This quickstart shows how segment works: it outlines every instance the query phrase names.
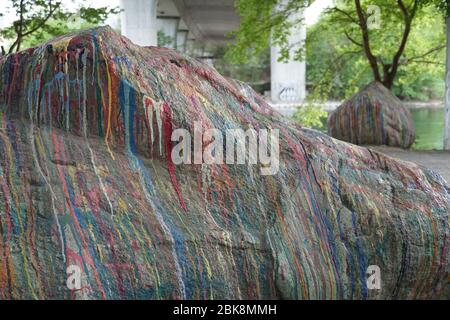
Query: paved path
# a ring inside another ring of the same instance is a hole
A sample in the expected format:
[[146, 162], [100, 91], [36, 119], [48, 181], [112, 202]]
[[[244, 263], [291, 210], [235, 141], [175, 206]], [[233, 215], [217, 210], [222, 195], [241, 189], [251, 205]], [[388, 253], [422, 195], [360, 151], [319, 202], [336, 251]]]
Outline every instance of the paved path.
[[450, 185], [450, 151], [413, 151], [394, 148], [382, 146], [377, 146], [375, 147], [370, 147], [370, 148], [386, 154], [393, 157], [399, 158], [403, 160], [414, 162], [420, 165], [424, 166], [437, 172], [441, 174]]

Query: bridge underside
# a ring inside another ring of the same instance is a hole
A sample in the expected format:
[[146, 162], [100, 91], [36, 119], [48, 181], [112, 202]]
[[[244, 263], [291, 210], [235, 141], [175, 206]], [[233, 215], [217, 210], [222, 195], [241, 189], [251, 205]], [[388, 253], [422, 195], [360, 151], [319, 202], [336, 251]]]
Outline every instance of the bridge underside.
[[[207, 60], [212, 58], [211, 47], [224, 44], [231, 40], [230, 33], [239, 28], [239, 16], [236, 11], [234, 0], [121, 0], [121, 8], [123, 9], [121, 23], [122, 33], [136, 43], [142, 45], [161, 45], [181, 51], [198, 58]], [[279, 50], [278, 46], [271, 46], [271, 83], [270, 102], [283, 113], [291, 114], [295, 106], [302, 103], [306, 95], [305, 84], [305, 62], [291, 60], [287, 62], [278, 62]], [[304, 25], [291, 31], [290, 42], [294, 45], [302, 44], [306, 36]]]
[[206, 43], [215, 42], [223, 43], [224, 42], [229, 41], [229, 33], [239, 28], [239, 17], [235, 10], [233, 0], [174, 0], [175, 5], [182, 18], [197, 41]]

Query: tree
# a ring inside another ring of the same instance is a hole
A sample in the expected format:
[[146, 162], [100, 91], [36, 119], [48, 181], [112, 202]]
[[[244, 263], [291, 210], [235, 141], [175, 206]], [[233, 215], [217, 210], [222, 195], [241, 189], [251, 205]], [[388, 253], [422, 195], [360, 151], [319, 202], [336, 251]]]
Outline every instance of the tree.
[[450, 0], [435, 0], [434, 3], [439, 9], [446, 17], [450, 16]]
[[[405, 56], [411, 33], [426, 7], [436, 1], [428, 0], [336, 0], [334, 6], [325, 12], [329, 17], [330, 25], [340, 30], [348, 41], [349, 52], [361, 51], [371, 70], [373, 79], [383, 83], [387, 88], [391, 89], [398, 74], [399, 68], [410, 63], [430, 63], [427, 58], [445, 47], [441, 43], [413, 55]], [[314, 1], [300, 0], [289, 0], [283, 1], [271, 0], [266, 1], [250, 0], [238, 0], [237, 9], [241, 18], [241, 26], [235, 34], [236, 42], [229, 48], [228, 55], [233, 61], [243, 61], [249, 56], [258, 52], [269, 46], [270, 42], [282, 47], [282, 54], [279, 59], [287, 59], [291, 54], [296, 59], [304, 59], [304, 50], [291, 51], [292, 44], [288, 44], [287, 37], [293, 24], [303, 22], [299, 19], [293, 22], [287, 19], [293, 13], [306, 8]], [[379, 18], [382, 22], [373, 28], [372, 20]]]
[[83, 5], [83, 1], [78, 1], [81, 5], [77, 10], [69, 10], [63, 5], [62, 1], [48, 0], [8, 0], [9, 4], [6, 8], [14, 11], [17, 18], [11, 25], [0, 30], [0, 36], [6, 39], [10, 39], [12, 43], [7, 51], [2, 45], [2, 54], [16, 52], [22, 48], [24, 43], [32, 37], [37, 35], [42, 37], [43, 33], [51, 37], [59, 35], [66, 30], [64, 27], [70, 18], [77, 17], [83, 21], [90, 24], [98, 24], [104, 22], [110, 14], [115, 14], [121, 11], [117, 8], [110, 8], [106, 7], [96, 8], [92, 8]]
[[[374, 80], [378, 81], [384, 84], [387, 88], [391, 89], [401, 64], [406, 64], [415, 60], [425, 59], [429, 55], [445, 47], [441, 44], [413, 57], [404, 57], [404, 53], [414, 24], [420, 12], [431, 1], [419, 0], [376, 1], [376, 5], [379, 9], [380, 18], [381, 18], [385, 27], [371, 30], [369, 23], [370, 16], [368, 8], [372, 3], [369, 1], [354, 0], [350, 1], [342, 1], [342, 5], [334, 7], [329, 11], [333, 14], [336, 14], [336, 20], [340, 17], [349, 23], [358, 26], [361, 41], [356, 40], [349, 32], [345, 32], [346, 37], [355, 45], [362, 48], [372, 71]], [[387, 30], [386, 26], [397, 31], [389, 36], [395, 36], [398, 47], [387, 54], [376, 54], [384, 50], [377, 49], [373, 49], [373, 44], [372, 37], [379, 37], [386, 38], [385, 34]], [[400, 26], [402, 30], [395, 30]]]
[[304, 10], [314, 2], [314, 0], [295, 0], [283, 1], [282, 5], [279, 0], [237, 0], [235, 4], [238, 13], [240, 17], [240, 25], [239, 29], [230, 35], [234, 40], [233, 44], [229, 46], [226, 55], [227, 59], [235, 63], [244, 63], [250, 61], [253, 56], [260, 56], [272, 43], [281, 46], [280, 59], [288, 59], [290, 55], [294, 55], [298, 59], [302, 59], [304, 53], [301, 49], [291, 53], [291, 46], [288, 42], [288, 36], [293, 25], [304, 21], [300, 18], [292, 21], [286, 18], [292, 16], [297, 12]]
[[[350, 29], [345, 21], [337, 24], [335, 15], [328, 13], [323, 15], [318, 21], [307, 29], [306, 55], [313, 58], [307, 60], [307, 83], [312, 84], [309, 88], [310, 98], [316, 98], [320, 100], [344, 100], [355, 93], [373, 79], [373, 72], [367, 60], [363, 47], [353, 43], [360, 34], [358, 28]], [[428, 6], [422, 9], [410, 32], [407, 45], [403, 53], [395, 81], [391, 89], [393, 93], [403, 99], [427, 101], [431, 99], [441, 99], [443, 95], [444, 63], [444, 50], [439, 50], [445, 42], [444, 20], [440, 18], [440, 13], [435, 6]], [[374, 31], [371, 41], [373, 51], [380, 59], [387, 61], [398, 48], [398, 40], [394, 35], [400, 35], [403, 27], [396, 22], [385, 19], [381, 16], [378, 21], [371, 20], [370, 23], [377, 23], [384, 27]], [[439, 48], [430, 52], [430, 48]], [[384, 32], [385, 28], [391, 32]]]

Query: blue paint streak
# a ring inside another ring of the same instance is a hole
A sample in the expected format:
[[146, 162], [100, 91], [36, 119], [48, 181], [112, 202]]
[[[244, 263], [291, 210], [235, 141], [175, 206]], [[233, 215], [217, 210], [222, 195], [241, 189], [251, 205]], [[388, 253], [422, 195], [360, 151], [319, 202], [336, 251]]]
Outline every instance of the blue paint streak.
[[352, 224], [354, 231], [356, 239], [356, 244], [358, 252], [359, 262], [359, 268], [361, 287], [362, 298], [367, 300], [368, 295], [368, 291], [367, 287], [366, 278], [367, 263], [366, 260], [365, 255], [361, 241], [358, 235], [357, 228], [356, 215], [354, 211], [351, 211], [352, 215]]

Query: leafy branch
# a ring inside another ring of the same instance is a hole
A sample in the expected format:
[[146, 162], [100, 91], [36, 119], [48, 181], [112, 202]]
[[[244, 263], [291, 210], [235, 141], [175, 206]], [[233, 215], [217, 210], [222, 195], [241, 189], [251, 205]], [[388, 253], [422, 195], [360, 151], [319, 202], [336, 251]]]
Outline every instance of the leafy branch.
[[8, 26], [0, 30], [0, 36], [6, 39], [10, 39], [12, 43], [7, 51], [2, 45], [2, 54], [17, 52], [21, 50], [25, 41], [33, 37], [44, 38], [43, 33], [50, 37], [59, 35], [60, 31], [64, 31], [64, 28], [54, 28], [55, 22], [61, 25], [66, 25], [69, 18], [77, 16], [82, 20], [94, 24], [103, 23], [109, 15], [120, 12], [119, 8], [107, 8], [109, 7], [93, 8], [87, 7], [82, 5], [85, 0], [79, 0], [80, 6], [79, 10], [75, 11], [71, 11], [65, 8], [61, 0], [8, 0], [9, 4], [6, 8], [14, 12], [17, 19]]

